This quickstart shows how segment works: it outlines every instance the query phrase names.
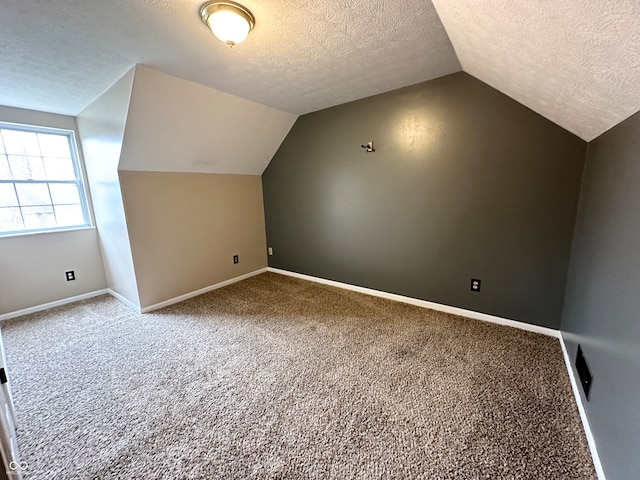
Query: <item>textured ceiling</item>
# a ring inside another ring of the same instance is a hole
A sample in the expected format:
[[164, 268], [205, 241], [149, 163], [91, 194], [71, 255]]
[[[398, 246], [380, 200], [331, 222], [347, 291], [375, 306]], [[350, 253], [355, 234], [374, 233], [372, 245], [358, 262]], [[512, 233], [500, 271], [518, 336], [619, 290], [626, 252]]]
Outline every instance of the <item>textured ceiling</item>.
[[589, 141], [628, 117], [640, 110], [640, 0], [465, 0], [461, 1], [433, 0], [464, 70], [582, 138]]
[[295, 114], [301, 114], [449, 74], [462, 69], [583, 138], [589, 141], [640, 109], [640, 0], [432, 0], [242, 0], [256, 14], [256, 27], [245, 43], [230, 49], [217, 40], [201, 22], [198, 13], [202, 0], [0, 0], [0, 104], [4, 105], [76, 115], [137, 63]]
[[242, 0], [256, 17], [256, 26], [245, 43], [230, 49], [216, 39], [201, 21], [198, 13], [202, 0], [0, 0], [0, 104], [74, 115], [82, 110], [135, 64], [144, 64], [165, 72], [296, 114], [301, 114], [416, 83], [460, 70], [460, 65], [432, 4], [424, 0], [274, 0]]

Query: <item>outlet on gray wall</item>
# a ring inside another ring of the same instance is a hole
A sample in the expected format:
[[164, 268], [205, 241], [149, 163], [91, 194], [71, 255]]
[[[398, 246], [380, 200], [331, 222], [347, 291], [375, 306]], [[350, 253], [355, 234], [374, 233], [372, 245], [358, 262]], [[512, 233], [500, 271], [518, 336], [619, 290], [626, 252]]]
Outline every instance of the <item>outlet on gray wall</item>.
[[[554, 328], [559, 327], [572, 232], [576, 214], [586, 143], [577, 137], [465, 73], [460, 73], [299, 117], [263, 175], [267, 243], [278, 245], [278, 256], [268, 256], [270, 266]], [[484, 279], [491, 278], [491, 290], [469, 296], [469, 272], [483, 272]], [[365, 154], [361, 146], [364, 138], [378, 146], [375, 153]]]

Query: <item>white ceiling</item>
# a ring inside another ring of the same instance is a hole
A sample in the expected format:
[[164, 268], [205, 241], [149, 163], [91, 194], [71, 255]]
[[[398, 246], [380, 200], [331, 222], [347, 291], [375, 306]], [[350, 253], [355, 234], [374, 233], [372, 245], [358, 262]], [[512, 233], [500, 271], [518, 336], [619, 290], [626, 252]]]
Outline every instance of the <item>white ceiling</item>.
[[589, 141], [640, 110], [640, 0], [467, 0], [461, 1], [433, 0], [464, 70], [582, 138]]
[[640, 109], [640, 8], [638, 0], [433, 0], [414, 0], [242, 0], [256, 17], [256, 27], [245, 43], [230, 49], [217, 40], [200, 21], [198, 10], [203, 0], [0, 0], [0, 104], [76, 116], [135, 64], [144, 64], [159, 70], [295, 114], [301, 114], [449, 74], [463, 69], [588, 141]]
[[256, 26], [245, 43], [230, 49], [215, 38], [199, 18], [199, 7], [205, 0], [0, 0], [0, 82], [0, 104], [75, 115], [110, 86], [135, 64], [144, 64], [164, 72], [296, 114], [306, 113], [459, 71], [460, 65], [432, 4], [423, 0], [242, 0], [256, 17]]

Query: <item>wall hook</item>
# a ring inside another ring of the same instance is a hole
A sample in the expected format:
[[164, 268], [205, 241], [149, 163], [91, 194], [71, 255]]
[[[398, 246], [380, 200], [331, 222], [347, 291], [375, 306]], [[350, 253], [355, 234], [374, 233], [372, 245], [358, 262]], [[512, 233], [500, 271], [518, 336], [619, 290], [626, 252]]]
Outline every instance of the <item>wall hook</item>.
[[375, 151], [372, 140], [365, 145], [361, 145], [362, 148], [365, 148], [367, 152], [375, 152]]

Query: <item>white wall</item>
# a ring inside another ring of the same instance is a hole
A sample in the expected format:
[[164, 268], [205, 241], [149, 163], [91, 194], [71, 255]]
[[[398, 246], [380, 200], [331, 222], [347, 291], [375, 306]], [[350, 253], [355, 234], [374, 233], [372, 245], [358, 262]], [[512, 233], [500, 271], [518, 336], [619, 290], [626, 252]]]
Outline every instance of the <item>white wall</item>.
[[140, 306], [125, 214], [118, 175], [118, 166], [120, 159], [134, 77], [134, 69], [132, 69], [107, 91], [80, 113], [77, 119], [89, 182], [94, 200], [94, 210], [108, 287], [136, 306]]
[[[131, 241], [118, 171], [184, 172], [261, 175], [298, 116], [156, 71], [144, 66], [136, 66], [76, 117], [78, 118], [0, 107], [0, 120], [72, 129], [78, 132], [79, 150], [84, 153], [84, 161], [97, 229], [41, 234], [0, 239], [0, 314], [35, 306], [108, 287], [139, 308], [140, 300], [131, 246], [161, 240], [139, 236]], [[259, 222], [243, 219], [243, 226], [261, 225], [257, 243], [248, 250], [257, 252], [264, 263], [264, 231], [262, 215]], [[234, 275], [226, 265], [210, 277], [218, 281]], [[228, 248], [235, 252], [251, 239], [244, 235]], [[74, 269], [78, 279], [73, 282], [66, 282], [64, 271]], [[192, 230], [193, 241], [200, 241], [203, 232]], [[150, 291], [148, 296], [157, 302], [161, 293]], [[253, 267], [246, 253], [242, 267]], [[148, 215], [163, 215], [163, 211], [157, 208]], [[202, 199], [192, 199], [197, 208]]]
[[[121, 171], [120, 175], [122, 192], [126, 210], [141, 305], [144, 308], [267, 267], [265, 226], [261, 177], [256, 175], [227, 175], [172, 172], [139, 172]], [[233, 255], [239, 255], [239, 264], [233, 264]]]
[[[95, 227], [76, 230], [17, 235], [0, 238], [0, 315], [56, 301], [106, 288], [105, 276]], [[0, 121], [67, 129], [77, 132], [75, 119], [71, 117], [0, 106]], [[76, 280], [67, 282], [64, 271], [75, 270]], [[82, 152], [79, 148], [80, 159], [82, 164]]]
[[[286, 136], [297, 117], [288, 113], [138, 65], [135, 70], [132, 88], [126, 92], [123, 82], [117, 99], [111, 99], [116, 93], [108, 93], [100, 99], [110, 98], [108, 105], [118, 105], [118, 136], [114, 132], [108, 169], [112, 173], [114, 159], [119, 156], [119, 186], [113, 181], [111, 212], [118, 210], [114, 204], [117, 190], [119, 202], [123, 201], [130, 250], [135, 272], [139, 305], [143, 308], [212, 285], [266, 266], [264, 218], [260, 175]], [[99, 222], [101, 208], [107, 203], [96, 195], [96, 213]], [[94, 164], [85, 145], [91, 178]], [[241, 264], [234, 265], [231, 258], [235, 254], [241, 255]], [[85, 110], [78, 119], [82, 136]], [[127, 114], [124, 105], [126, 94], [130, 93]], [[107, 264], [107, 276], [109, 280], [111, 268]], [[122, 132], [125, 114], [127, 128]]]
[[156, 71], [147, 67], [138, 65], [136, 72], [120, 166], [120, 170], [261, 175], [296, 120], [297, 116], [271, 107]]
[[[0, 270], [2, 277], [2, 285], [0, 289], [0, 314], [10, 313], [107, 288], [95, 227], [76, 230], [19, 235], [0, 238]], [[76, 277], [76, 281], [66, 281], [65, 272], [73, 269]]]

